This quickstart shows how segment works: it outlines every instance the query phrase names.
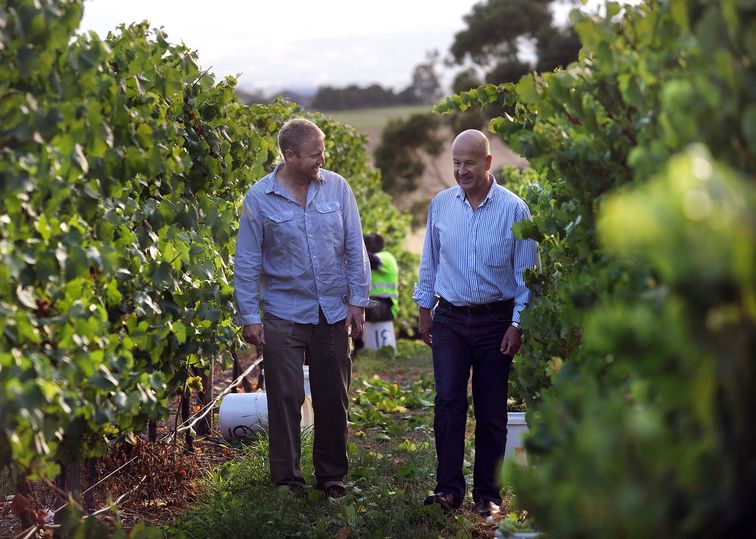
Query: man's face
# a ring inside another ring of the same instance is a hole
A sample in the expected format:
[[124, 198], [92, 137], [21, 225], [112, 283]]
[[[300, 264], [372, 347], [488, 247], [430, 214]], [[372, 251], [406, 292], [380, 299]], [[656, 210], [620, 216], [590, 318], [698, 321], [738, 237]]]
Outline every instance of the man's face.
[[318, 180], [320, 175], [320, 169], [325, 162], [324, 155], [325, 148], [323, 139], [319, 137], [312, 137], [305, 140], [298, 152], [287, 150], [287, 156], [286, 165], [293, 174], [302, 179], [308, 179], [312, 181]]
[[466, 193], [478, 193], [488, 189], [489, 185], [488, 180], [488, 171], [491, 165], [492, 157], [481, 150], [480, 145], [466, 140], [457, 140], [453, 146], [452, 151], [452, 155], [454, 175], [457, 182]]

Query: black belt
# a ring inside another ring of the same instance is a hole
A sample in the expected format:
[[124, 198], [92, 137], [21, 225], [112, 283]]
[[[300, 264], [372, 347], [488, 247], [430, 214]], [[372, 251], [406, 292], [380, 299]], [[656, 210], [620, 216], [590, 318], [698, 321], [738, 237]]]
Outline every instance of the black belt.
[[478, 315], [494, 313], [507, 313], [511, 315], [512, 310], [514, 306], [514, 299], [498, 301], [484, 304], [457, 306], [449, 302], [443, 298], [439, 298], [438, 305], [442, 310], [470, 315]]

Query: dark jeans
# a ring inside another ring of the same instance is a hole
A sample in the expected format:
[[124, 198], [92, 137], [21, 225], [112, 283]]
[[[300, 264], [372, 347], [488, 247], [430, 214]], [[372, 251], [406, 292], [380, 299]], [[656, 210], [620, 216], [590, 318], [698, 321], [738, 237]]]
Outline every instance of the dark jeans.
[[475, 458], [473, 472], [473, 498], [476, 502], [481, 499], [501, 503], [500, 482], [497, 476], [498, 466], [504, 455], [506, 444], [508, 378], [512, 357], [502, 355], [500, 351], [501, 342], [511, 320], [511, 311], [504, 313], [469, 314], [450, 311], [439, 306], [436, 310], [432, 328], [433, 363], [436, 390], [434, 428], [438, 463], [436, 492], [450, 492], [460, 501], [464, 498], [466, 487], [463, 469], [466, 424], [468, 404], [467, 392], [469, 376], [472, 368], [472, 388], [475, 422]]
[[264, 321], [265, 338], [264, 355], [269, 422], [270, 470], [272, 482], [279, 485], [305, 483], [300, 467], [301, 448], [300, 439], [301, 408], [304, 401], [304, 389], [303, 360], [307, 349], [309, 358], [309, 370], [314, 422], [313, 460], [316, 482], [319, 486], [332, 481], [341, 482], [348, 472], [347, 439], [348, 390], [351, 378], [351, 362], [347, 330], [343, 320], [329, 325], [321, 311], [319, 324], [300, 324], [267, 315]]

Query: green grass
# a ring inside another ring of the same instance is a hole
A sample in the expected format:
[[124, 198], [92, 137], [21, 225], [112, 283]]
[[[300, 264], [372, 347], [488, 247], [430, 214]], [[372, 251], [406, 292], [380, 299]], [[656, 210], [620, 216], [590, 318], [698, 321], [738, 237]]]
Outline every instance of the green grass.
[[[311, 490], [306, 499], [293, 498], [286, 489], [278, 489], [269, 481], [267, 439], [262, 437], [241, 449], [239, 457], [211, 471], [200, 489], [203, 495], [196, 505], [179, 517], [173, 525], [165, 530], [168, 535], [184, 534], [191, 538], [252, 537], [404, 537], [423, 538], [492, 536], [493, 529], [467, 509], [448, 515], [443, 514], [438, 506], [424, 507], [421, 502], [434, 485], [436, 465], [432, 426], [433, 408], [433, 388], [430, 349], [421, 343], [399, 340], [397, 354], [386, 348], [380, 351], [361, 351], [354, 363], [355, 375], [351, 389], [349, 460], [350, 472], [346, 480], [350, 495], [338, 500], [325, 499], [319, 491]], [[313, 438], [306, 431], [303, 435], [302, 465], [303, 473], [310, 486], [314, 483], [311, 455]]]
[[[409, 443], [397, 445], [391, 452], [378, 443], [372, 450], [361, 450], [356, 444], [350, 445], [351, 472], [347, 482], [351, 494], [338, 500], [325, 499], [319, 491], [311, 489], [305, 499], [293, 498], [286, 487], [277, 488], [269, 483], [267, 461], [267, 440], [261, 439], [244, 449], [242, 458], [216, 469], [207, 480], [207, 496], [200, 506], [182, 516], [168, 533], [182, 532], [188, 537], [226, 538], [231, 537], [306, 537], [310, 538], [333, 537], [347, 529], [350, 537], [403, 537], [410, 528], [414, 536], [431, 538], [454, 535], [465, 530], [466, 520], [443, 515], [436, 507], [422, 507], [419, 502], [426, 494], [426, 480], [420, 481], [420, 474], [432, 474], [434, 459], [427, 447]], [[307, 478], [312, 476], [311, 435], [303, 438], [303, 472]]]
[[331, 112], [324, 113], [338, 121], [352, 126], [363, 132], [382, 131], [389, 119], [401, 119], [406, 118], [413, 114], [431, 112], [433, 106], [429, 105], [408, 105], [410, 106], [389, 107]]
[[357, 353], [353, 362], [353, 372], [355, 376], [370, 376], [383, 373], [393, 377], [406, 375], [416, 378], [432, 374], [432, 353], [431, 348], [419, 340], [398, 339], [397, 344], [397, 350], [395, 351], [389, 347], [385, 347], [377, 351], [362, 349]]

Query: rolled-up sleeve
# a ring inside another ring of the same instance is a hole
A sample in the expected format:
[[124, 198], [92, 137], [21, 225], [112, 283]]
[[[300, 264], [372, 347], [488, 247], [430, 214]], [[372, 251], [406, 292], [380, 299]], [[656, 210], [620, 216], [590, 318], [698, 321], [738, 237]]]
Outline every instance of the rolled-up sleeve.
[[435, 198], [431, 203], [429, 207], [425, 238], [419, 270], [419, 279], [414, 288], [413, 299], [419, 307], [430, 309], [434, 307], [437, 301], [435, 294], [435, 283], [439, 261], [439, 239], [437, 236], [434, 225], [434, 218]]
[[347, 268], [347, 279], [349, 294], [347, 300], [348, 304], [359, 307], [367, 307], [369, 303], [370, 275], [370, 267], [368, 255], [364, 243], [361, 222], [355, 196], [348, 184], [344, 180], [342, 198], [345, 250], [345, 256]]
[[262, 261], [263, 225], [260, 211], [255, 206], [254, 198], [248, 193], [244, 200], [242, 205], [234, 264], [234, 281], [237, 312], [234, 318], [235, 323], [239, 325], [260, 324], [261, 320], [259, 305], [259, 284]]
[[[524, 278], [524, 273], [526, 269], [540, 269], [540, 258], [537, 243], [533, 240], [515, 240], [513, 261], [514, 267], [514, 275], [516, 283], [515, 303], [514, 310], [512, 317], [513, 321], [520, 322], [520, 312], [530, 303], [532, 293], [526, 286]], [[515, 221], [529, 220], [531, 216], [528, 208], [524, 203], [517, 206]]]

